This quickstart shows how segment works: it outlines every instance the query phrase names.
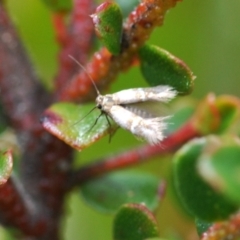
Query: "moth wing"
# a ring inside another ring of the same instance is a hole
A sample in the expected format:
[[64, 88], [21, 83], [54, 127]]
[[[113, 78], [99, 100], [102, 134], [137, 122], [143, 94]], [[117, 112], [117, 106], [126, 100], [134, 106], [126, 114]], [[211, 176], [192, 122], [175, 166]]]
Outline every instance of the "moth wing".
[[146, 119], [141, 117], [130, 111], [118, 105], [115, 105], [110, 109], [109, 114], [114, 121], [121, 127], [129, 131], [134, 135], [141, 139], [143, 139], [149, 143], [152, 144], [156, 144], [163, 140], [164, 139], [164, 135], [163, 131], [167, 128], [167, 123], [166, 119], [170, 118], [168, 117], [162, 117], [150, 118]]
[[161, 116], [166, 116], [170, 114], [170, 112], [169, 108], [166, 104], [153, 101], [150, 101], [146, 102], [142, 102], [129, 104], [123, 105], [122, 106], [129, 111], [130, 111], [139, 116], [146, 119], [151, 118], [155, 118]]
[[173, 87], [167, 86], [155, 86], [157, 87], [140, 88], [136, 88], [124, 90], [123, 90], [110, 95], [113, 101], [116, 105], [127, 104], [142, 102], [151, 101], [164, 102], [168, 102], [172, 99], [177, 95], [177, 91], [172, 88]]
[[164, 132], [167, 128], [168, 123], [167, 119], [169, 119], [169, 116], [165, 117], [160, 117], [156, 118], [146, 119], [142, 120], [144, 121], [145, 128], [143, 129], [142, 136], [147, 142], [153, 145], [160, 143], [165, 137]]

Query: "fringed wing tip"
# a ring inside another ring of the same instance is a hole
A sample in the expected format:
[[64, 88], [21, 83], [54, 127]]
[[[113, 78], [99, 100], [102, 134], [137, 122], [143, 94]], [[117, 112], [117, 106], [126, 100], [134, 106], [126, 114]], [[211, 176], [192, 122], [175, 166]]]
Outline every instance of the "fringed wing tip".
[[168, 119], [172, 116], [168, 116], [166, 117], [161, 117], [150, 119], [146, 119], [146, 129], [144, 132], [144, 136], [143, 136], [146, 141], [152, 145], [155, 145], [162, 141], [165, 137], [164, 134], [164, 130], [167, 129], [168, 122], [167, 124], [166, 119]]
[[168, 86], [166, 90], [168, 95], [168, 97], [167, 95], [168, 101], [169, 101], [173, 99], [177, 96], [178, 92], [178, 91], [173, 88], [169, 86]]

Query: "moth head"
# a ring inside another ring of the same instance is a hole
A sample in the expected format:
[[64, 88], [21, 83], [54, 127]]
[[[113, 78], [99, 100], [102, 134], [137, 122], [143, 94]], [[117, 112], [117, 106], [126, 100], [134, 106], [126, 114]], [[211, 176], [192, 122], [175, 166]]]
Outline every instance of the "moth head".
[[98, 95], [96, 99], [96, 107], [102, 111], [107, 112], [109, 111], [114, 104], [114, 102], [111, 95], [107, 94], [109, 95], [102, 96], [104, 95]]
[[98, 95], [95, 101], [96, 101], [96, 107], [101, 110], [102, 110], [102, 106], [104, 105], [104, 96], [100, 95]]

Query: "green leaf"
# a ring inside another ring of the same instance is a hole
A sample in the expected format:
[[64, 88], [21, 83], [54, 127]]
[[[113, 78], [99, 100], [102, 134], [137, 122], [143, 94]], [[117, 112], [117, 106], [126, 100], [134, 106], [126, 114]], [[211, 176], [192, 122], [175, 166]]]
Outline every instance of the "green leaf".
[[240, 102], [238, 98], [231, 96], [225, 95], [217, 97], [213, 94], [209, 94], [201, 103], [196, 110], [193, 117], [192, 121], [199, 132], [204, 135], [211, 133], [222, 133], [228, 130], [228, 131], [232, 129], [235, 134], [238, 128], [239, 130], [240, 113], [239, 108], [240, 110]]
[[7, 181], [11, 174], [13, 166], [12, 152], [11, 150], [7, 150], [9, 151], [1, 152], [0, 157], [0, 185], [4, 184]]
[[[58, 103], [53, 105], [45, 111], [44, 115], [42, 118], [42, 124], [45, 129], [65, 142], [77, 150], [81, 150], [86, 147], [95, 142], [101, 138], [109, 132], [109, 127], [111, 131], [110, 134], [116, 129], [116, 126], [109, 117], [108, 119], [111, 124], [111, 128], [105, 116], [103, 115], [99, 117], [101, 113], [98, 109], [93, 110], [94, 106], [93, 104], [77, 105], [69, 103]], [[98, 122], [96, 121], [99, 116]], [[90, 113], [91, 109], [93, 111]]]
[[95, 30], [97, 35], [106, 47], [112, 54], [117, 55], [120, 53], [121, 47], [122, 27], [122, 23], [123, 19], [120, 7], [115, 3], [113, 2], [105, 2], [99, 6], [96, 10], [96, 12], [92, 15], [94, 26], [95, 24]]
[[231, 127], [233, 123], [236, 123], [236, 119], [237, 120], [239, 124], [240, 114], [240, 110], [239, 112], [240, 107], [240, 103], [239, 98], [232, 96], [223, 95], [223, 96], [218, 97], [216, 100], [216, 105], [219, 112], [220, 117], [221, 121], [219, 126], [218, 133], [222, 133]]
[[159, 235], [157, 224], [155, 219], [153, 215], [144, 205], [138, 204], [126, 204], [120, 209], [116, 215], [114, 222], [114, 240], [144, 240], [148, 238], [152, 238], [160, 236]]
[[207, 222], [200, 219], [195, 219], [195, 222], [198, 234], [200, 236], [209, 229], [210, 225], [211, 227], [213, 223]]
[[53, 11], [70, 11], [72, 8], [72, 0], [41, 0]]
[[139, 55], [141, 63], [141, 70], [143, 75], [148, 83], [152, 86], [163, 85], [167, 85], [171, 86], [175, 89], [182, 95], [187, 94], [191, 92], [193, 87], [193, 81], [195, 77], [192, 72], [186, 64], [181, 60], [174, 56], [168, 52], [156, 46], [150, 45], [144, 45], [139, 51]]
[[157, 208], [159, 204], [159, 195], [158, 190], [159, 184], [159, 179], [151, 175], [145, 173], [141, 173], [125, 171], [123, 173], [122, 171], [109, 174], [89, 181], [81, 186], [80, 191], [86, 202], [99, 211], [111, 213], [116, 211], [120, 206], [126, 203], [144, 203], [149, 209], [153, 210]]
[[218, 191], [228, 196], [231, 200], [235, 201], [238, 206], [240, 205], [240, 150], [240, 146], [237, 141], [235, 144], [233, 143], [230, 145], [221, 147], [215, 151], [211, 151], [209, 155], [204, 157], [200, 163], [200, 166], [202, 170], [201, 172], [204, 177], [209, 184], [214, 187]]
[[174, 156], [174, 181], [177, 192], [183, 204], [188, 211], [197, 218], [207, 221], [213, 221], [226, 218], [232, 213], [237, 210], [237, 206], [232, 203], [233, 202], [227, 200], [226, 197], [218, 193], [204, 181], [201, 177], [198, 172], [197, 166], [197, 162], [203, 151], [205, 147], [209, 144], [207, 140], [203, 138], [193, 140], [180, 149]]

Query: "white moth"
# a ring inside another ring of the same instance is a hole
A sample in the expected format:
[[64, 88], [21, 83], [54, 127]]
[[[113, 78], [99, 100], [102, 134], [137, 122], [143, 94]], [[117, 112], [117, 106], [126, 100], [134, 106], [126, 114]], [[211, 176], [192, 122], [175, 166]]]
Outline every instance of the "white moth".
[[[163, 132], [167, 127], [166, 119], [167, 119], [171, 116], [163, 117], [151, 117], [147, 111], [140, 109], [133, 105], [132, 104], [143, 102], [168, 102], [176, 96], [177, 92], [171, 87], [166, 85], [153, 87], [143, 88], [136, 88], [124, 90], [117, 92], [113, 94], [101, 95], [94, 82], [90, 75], [89, 77], [96, 90], [97, 94], [96, 102], [96, 106], [101, 112], [100, 116], [104, 113], [105, 115], [110, 117], [121, 127], [129, 131], [133, 134], [139, 138], [144, 140], [151, 144], [156, 144], [163, 140], [164, 136]], [[73, 60], [79, 65], [87, 72], [85, 68], [79, 63], [74, 59]]]
[[125, 90], [120, 91], [113, 94], [102, 95], [98, 93], [98, 97], [96, 99], [96, 105], [101, 111], [105, 113], [109, 116], [121, 127], [129, 131], [138, 137], [145, 140], [151, 144], [156, 144], [163, 140], [164, 136], [163, 131], [167, 126], [166, 119], [170, 117], [163, 117], [147, 118], [147, 112], [139, 110], [133, 106], [134, 107], [127, 107], [130, 106], [132, 105], [130, 104], [150, 101], [167, 102], [174, 98], [176, 96], [177, 92], [172, 88], [168, 86], [155, 86], [157, 87], [141, 88], [137, 88]]

